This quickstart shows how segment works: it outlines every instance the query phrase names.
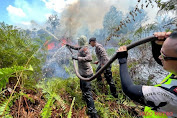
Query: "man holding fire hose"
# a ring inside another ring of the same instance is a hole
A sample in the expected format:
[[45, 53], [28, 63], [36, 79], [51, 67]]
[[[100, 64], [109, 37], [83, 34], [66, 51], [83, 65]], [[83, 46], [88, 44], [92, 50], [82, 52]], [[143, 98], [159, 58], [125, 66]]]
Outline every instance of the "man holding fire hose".
[[[76, 56], [72, 55], [72, 59], [78, 60], [78, 64], [79, 74], [83, 77], [87, 78], [92, 76], [93, 74], [93, 70], [90, 63], [92, 61], [92, 57], [89, 51], [87, 44], [87, 38], [85, 36], [81, 36], [78, 40], [79, 47], [72, 46], [68, 44], [65, 45], [69, 48], [75, 49], [73, 50], [78, 50], [78, 55]], [[87, 81], [81, 80], [80, 81], [80, 87], [82, 91], [83, 97], [85, 100], [87, 104], [87, 109], [88, 107], [89, 114], [91, 118], [97, 118], [98, 116], [97, 117], [97, 112], [94, 105], [94, 101], [92, 95], [91, 87], [91, 83]]]
[[[98, 61], [93, 64], [98, 64], [99, 62], [99, 65], [96, 70], [96, 71], [100, 71], [98, 70], [105, 65], [109, 60], [105, 49], [104, 49], [102, 45], [96, 42], [96, 38], [92, 37], [94, 38], [90, 38], [89, 40], [89, 44], [93, 47], [95, 47], [95, 51], [98, 59], [100, 61]], [[118, 93], [117, 95], [116, 87], [115, 85], [112, 77], [111, 66], [110, 66], [105, 70], [104, 75], [108, 84], [109, 84], [111, 93], [115, 98], [118, 98]], [[98, 83], [99, 82], [98, 84], [102, 85], [102, 78], [100, 74], [97, 78]]]
[[134, 85], [134, 84], [131, 78], [128, 73], [127, 62], [127, 57], [128, 55], [126, 46], [123, 46], [118, 49], [118, 56], [120, 67], [120, 72], [121, 82], [122, 88], [125, 94], [131, 99], [139, 103], [147, 106], [144, 110], [144, 114], [141, 114], [146, 118], [168, 118], [168, 116], [177, 117], [177, 32], [172, 32], [174, 33], [168, 32], [161, 32], [157, 33], [154, 33], [154, 37], [158, 37], [158, 40], [152, 42], [152, 51], [154, 59], [156, 60], [158, 64], [163, 65], [164, 69], [171, 73], [159, 84], [154, 86], [138, 85]]

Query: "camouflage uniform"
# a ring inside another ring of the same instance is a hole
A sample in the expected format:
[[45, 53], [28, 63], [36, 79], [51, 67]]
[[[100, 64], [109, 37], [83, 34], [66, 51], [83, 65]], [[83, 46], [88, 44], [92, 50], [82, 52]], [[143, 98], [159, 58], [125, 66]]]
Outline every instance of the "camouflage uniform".
[[79, 51], [78, 56], [78, 62], [79, 74], [82, 76], [88, 76], [93, 74], [93, 70], [91, 65], [90, 62], [92, 61], [92, 57], [87, 46], [82, 47]]
[[[96, 54], [100, 64], [97, 68], [96, 71], [98, 71], [101, 67], [101, 66], [106, 64], [108, 61], [109, 60], [106, 52], [102, 45], [98, 43], [96, 43], [95, 50]], [[112, 94], [115, 98], [118, 98], [117, 91], [116, 92], [116, 87], [115, 85], [112, 77], [111, 66], [110, 66], [104, 71], [104, 75], [106, 79], [106, 80], [110, 87], [110, 90]], [[97, 81], [100, 83], [102, 79], [101, 75], [97, 77]]]
[[[83, 77], [87, 78], [92, 76], [93, 75], [93, 71], [92, 67], [90, 63], [92, 61], [92, 57], [89, 51], [88, 46], [84, 45], [82, 45], [86, 43], [81, 44], [83, 43], [81, 43], [79, 41], [79, 45], [83, 47], [78, 47], [70, 46], [70, 48], [77, 50], [78, 50], [78, 64], [79, 74]], [[80, 87], [82, 91], [83, 97], [85, 100], [86, 101], [88, 110], [91, 117], [92, 118], [97, 118], [97, 112], [94, 105], [94, 101], [92, 96], [91, 83], [87, 81], [81, 80], [80, 81]]]

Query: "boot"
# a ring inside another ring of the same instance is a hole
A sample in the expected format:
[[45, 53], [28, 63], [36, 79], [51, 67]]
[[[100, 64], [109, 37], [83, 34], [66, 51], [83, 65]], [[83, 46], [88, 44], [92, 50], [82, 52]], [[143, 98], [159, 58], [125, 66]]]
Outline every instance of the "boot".
[[98, 113], [90, 113], [90, 118], [99, 118], [97, 114]]

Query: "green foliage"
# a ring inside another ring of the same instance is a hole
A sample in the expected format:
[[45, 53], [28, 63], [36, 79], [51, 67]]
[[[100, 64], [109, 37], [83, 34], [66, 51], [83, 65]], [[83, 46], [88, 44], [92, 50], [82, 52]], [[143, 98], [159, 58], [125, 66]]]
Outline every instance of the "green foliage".
[[54, 98], [53, 95], [51, 95], [48, 100], [43, 109], [42, 110], [42, 115], [41, 113], [42, 118], [50, 118], [51, 116], [51, 111], [52, 113], [51, 109], [52, 111], [52, 106], [54, 102]]
[[158, 3], [158, 7], [160, 8], [160, 11], [168, 11], [166, 12], [172, 11], [176, 12], [177, 8], [176, 4], [177, 6], [177, 1], [175, 0], [170, 0], [163, 2], [160, 0], [156, 3]]
[[68, 116], [67, 118], [72, 118], [72, 111], [74, 104], [75, 100], [75, 96], [72, 101], [72, 103], [69, 111]]
[[[58, 95], [59, 99], [58, 98], [60, 106], [64, 109], [65, 109], [65, 100], [63, 100], [60, 96], [60, 95], [67, 94], [69, 95], [67, 96], [71, 96], [75, 97], [76, 101], [75, 103], [75, 107], [79, 108], [79, 107], [83, 106], [82, 96], [81, 93], [79, 83], [79, 79], [77, 78], [69, 78], [65, 80], [58, 78], [53, 78], [52, 80], [45, 82], [47, 81], [41, 81], [37, 86], [38, 88], [42, 88], [42, 92], [46, 95], [50, 95], [54, 94]], [[54, 98], [57, 100], [57, 97]]]
[[0, 71], [0, 90], [1, 92], [3, 87], [4, 88], [8, 82], [9, 81], [9, 77], [14, 77], [15, 76], [14, 73], [15, 73], [26, 70], [31, 70], [32, 71], [33, 70], [31, 66], [29, 69], [27, 69], [22, 66], [14, 66], [10, 68], [1, 68]]
[[64, 100], [61, 98], [61, 96], [54, 94], [55, 101], [56, 99], [57, 101], [60, 105], [60, 106], [64, 111], [66, 109]]
[[124, 38], [120, 39], [120, 40], [118, 44], [120, 46], [127, 45], [131, 43], [131, 40], [129, 39]]
[[[0, 115], [2, 118], [1, 114], [2, 115], [8, 101], [7, 99], [6, 101], [2, 102], [4, 103], [0, 105]], [[10, 118], [10, 115], [8, 115], [10, 111], [10, 107], [9, 106], [6, 108], [5, 117], [9, 117]], [[12, 117], [11, 116], [11, 118], [12, 118]]]
[[[8, 25], [4, 23], [0, 23], [0, 47], [1, 45], [0, 52], [0, 91], [2, 91], [2, 89], [5, 89], [1, 94], [0, 99], [0, 106], [1, 112], [0, 114], [4, 117], [9, 117], [10, 106], [12, 106], [16, 96], [23, 96], [29, 100], [33, 102], [34, 102], [32, 98], [28, 97], [24, 90], [35, 90], [35, 88], [36, 80], [34, 79], [41, 77], [41, 66], [45, 56], [45, 51], [42, 46], [38, 39], [32, 39], [28, 36], [24, 30], [11, 26], [13, 25]], [[15, 82], [17, 79], [17, 83], [12, 84], [10, 88], [13, 88], [13, 91], [10, 92], [6, 95], [5, 93], [8, 92], [5, 88], [9, 81], [9, 77], [11, 79], [16, 79]], [[16, 92], [16, 87], [20, 88], [19, 92], [18, 89]]]
[[59, 94], [63, 93], [60, 91], [64, 85], [62, 84], [66, 83], [64, 81], [59, 79], [54, 79], [56, 80], [45, 82], [46, 81], [41, 81], [37, 86], [38, 88], [42, 88], [42, 91], [45, 96], [45, 97], [47, 100], [47, 102], [44, 108], [43, 107], [43, 111], [42, 114], [41, 114], [43, 118], [47, 118], [51, 116], [52, 105], [53, 105], [56, 100], [58, 102], [60, 106], [57, 107], [61, 107], [63, 111], [64, 110], [66, 109], [65, 105], [65, 101], [61, 98]]
[[[30, 65], [34, 68], [35, 72], [39, 75], [41, 68], [42, 60], [44, 60], [43, 52], [38, 50], [41, 46], [40, 47], [39, 43], [32, 39], [21, 29], [16, 28], [11, 25], [7, 25], [4, 23], [0, 23], [0, 48], [0, 68], [2, 68], [11, 67], [15, 65], [20, 66], [24, 66], [28, 63], [28, 67]], [[28, 62], [29, 58], [30, 58], [29, 64]]]
[[19, 95], [24, 97], [31, 101], [33, 104], [35, 102], [34, 99], [30, 97], [26, 94], [24, 92], [20, 91]]
[[[10, 103], [8, 102], [8, 99], [3, 100], [3, 102], [0, 104], [0, 117], [3, 117], [3, 118], [12, 118], [12, 116], [10, 115], [10, 108], [13, 105], [13, 101], [16, 100], [17, 97], [17, 95], [14, 95], [11, 101], [10, 101]], [[5, 111], [5, 114], [3, 115], [3, 112]], [[8, 106], [6, 107], [6, 106]], [[3, 115], [3, 116], [2, 116]]]
[[106, 104], [98, 101], [95, 101], [95, 105], [99, 115], [103, 118], [108, 118], [110, 111], [109, 112], [109, 107], [106, 106]]
[[41, 83], [37, 85], [38, 88], [42, 88], [43, 94], [44, 94], [46, 99], [47, 99], [47, 104], [46, 102], [45, 106], [42, 111], [41, 115], [43, 118], [47, 118], [51, 117], [51, 114], [52, 106], [56, 100], [58, 102], [60, 106], [58, 107], [60, 107], [64, 110], [66, 109], [64, 100], [59, 96], [59, 87], [61, 90], [62, 86], [59, 85], [62, 85], [61, 81], [63, 80], [58, 81], [51, 81], [45, 82], [46, 81], [39, 82]]
[[134, 36], [137, 36], [141, 38], [141, 37], [144, 33], [145, 35], [151, 33], [153, 31], [158, 30], [157, 25], [156, 23], [151, 23], [153, 24], [148, 24], [144, 26], [139, 27], [134, 33]]
[[116, 50], [112, 48], [110, 49], [105, 50], [107, 51], [108, 56], [113, 56], [111, 55], [115, 54]]
[[116, 7], [115, 6], [111, 6], [109, 12], [105, 14], [107, 15], [104, 16], [103, 26], [106, 31], [106, 33], [113, 33], [115, 27], [117, 27], [120, 23], [120, 22], [122, 19], [123, 14], [122, 11], [118, 11]]
[[68, 73], [70, 77], [73, 77], [75, 73], [73, 66], [73, 63], [71, 59], [69, 62], [69, 66], [64, 66], [64, 68], [66, 72], [67, 73]]
[[36, 86], [37, 80], [34, 78], [23, 78], [23, 87], [28, 90], [36, 91]]

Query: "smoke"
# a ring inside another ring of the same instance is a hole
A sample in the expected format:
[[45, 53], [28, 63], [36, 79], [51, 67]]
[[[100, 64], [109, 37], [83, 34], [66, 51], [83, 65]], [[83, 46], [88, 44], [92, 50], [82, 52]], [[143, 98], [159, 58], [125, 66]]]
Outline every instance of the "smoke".
[[123, 13], [126, 13], [128, 10], [130, 6], [130, 2], [132, 5], [132, 1], [131, 3], [130, 0], [121, 1], [123, 0], [77, 0], [79, 1], [72, 3], [74, 4], [70, 4], [67, 6], [65, 8], [61, 14], [60, 23], [61, 21], [62, 34], [69, 37], [74, 37], [79, 29], [80, 28], [84, 26], [86, 26], [89, 28], [90, 32], [94, 32], [96, 29], [100, 29], [103, 28], [103, 22], [105, 14], [109, 11], [110, 7], [113, 5], [119, 9], [123, 11]]

